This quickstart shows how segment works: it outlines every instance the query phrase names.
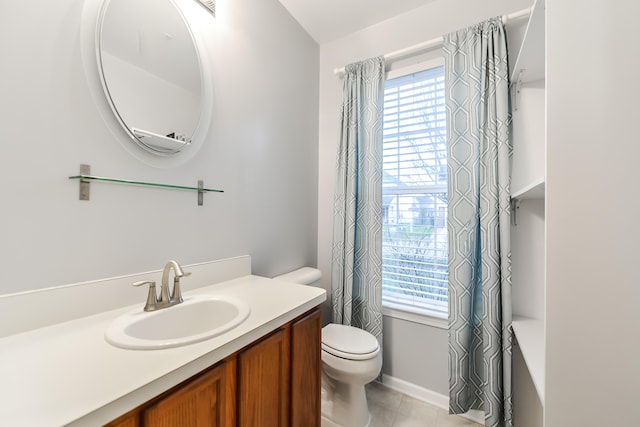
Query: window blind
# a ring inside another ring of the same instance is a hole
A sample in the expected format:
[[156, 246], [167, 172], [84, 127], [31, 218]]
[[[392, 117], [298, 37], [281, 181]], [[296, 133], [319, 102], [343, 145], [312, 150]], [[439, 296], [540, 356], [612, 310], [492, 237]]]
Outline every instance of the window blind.
[[444, 79], [444, 67], [438, 67], [386, 81], [384, 94], [383, 189], [383, 303], [420, 312], [424, 311], [443, 317], [448, 313], [448, 301], [447, 177], [446, 122]]

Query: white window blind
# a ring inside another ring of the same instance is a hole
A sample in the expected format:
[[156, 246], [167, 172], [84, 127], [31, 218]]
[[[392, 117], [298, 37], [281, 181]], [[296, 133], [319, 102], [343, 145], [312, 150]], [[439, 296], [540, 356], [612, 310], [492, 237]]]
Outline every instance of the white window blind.
[[447, 182], [446, 122], [444, 79], [444, 67], [437, 67], [386, 81], [384, 98], [383, 187], [383, 305], [446, 318], [448, 311], [448, 281]]

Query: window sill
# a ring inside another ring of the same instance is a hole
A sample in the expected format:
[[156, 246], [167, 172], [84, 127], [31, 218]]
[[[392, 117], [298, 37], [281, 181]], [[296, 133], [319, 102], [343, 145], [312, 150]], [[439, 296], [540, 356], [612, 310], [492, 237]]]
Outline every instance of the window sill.
[[448, 318], [442, 316], [442, 315], [433, 313], [426, 310], [413, 310], [409, 309], [405, 306], [392, 304], [384, 301], [382, 309], [382, 314], [386, 316], [415, 323], [421, 324], [442, 329], [448, 330]]

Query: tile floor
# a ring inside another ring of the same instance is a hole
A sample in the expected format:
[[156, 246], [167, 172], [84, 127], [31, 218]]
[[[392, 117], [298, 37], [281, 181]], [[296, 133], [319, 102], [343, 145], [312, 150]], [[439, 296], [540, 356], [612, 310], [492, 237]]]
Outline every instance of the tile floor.
[[377, 382], [373, 382], [366, 386], [369, 408], [372, 418], [370, 427], [481, 427], [481, 425], [459, 416], [449, 415], [447, 411], [419, 400], [390, 389]]

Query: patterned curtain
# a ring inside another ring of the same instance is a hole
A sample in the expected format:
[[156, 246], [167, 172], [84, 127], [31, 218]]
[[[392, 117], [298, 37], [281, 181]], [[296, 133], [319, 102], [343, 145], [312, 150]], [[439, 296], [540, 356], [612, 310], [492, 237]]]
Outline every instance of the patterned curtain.
[[332, 258], [332, 288], [333, 322], [358, 327], [372, 333], [382, 345], [382, 316], [381, 311], [382, 289], [382, 131], [385, 67], [383, 58], [379, 57], [348, 65], [345, 69], [341, 114], [341, 127], [337, 159], [337, 177], [334, 201], [334, 224]]
[[512, 427], [511, 359], [512, 340], [511, 319], [510, 227], [510, 190], [511, 120], [507, 52], [504, 26], [498, 17], [446, 36], [444, 42], [449, 133], [449, 188], [448, 229], [450, 242], [449, 255], [449, 341], [450, 413], [464, 413], [471, 409], [484, 410], [487, 427]]

